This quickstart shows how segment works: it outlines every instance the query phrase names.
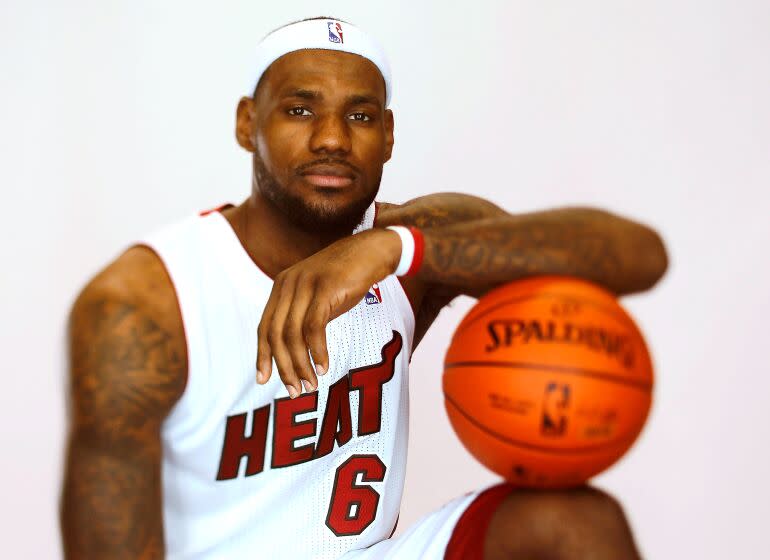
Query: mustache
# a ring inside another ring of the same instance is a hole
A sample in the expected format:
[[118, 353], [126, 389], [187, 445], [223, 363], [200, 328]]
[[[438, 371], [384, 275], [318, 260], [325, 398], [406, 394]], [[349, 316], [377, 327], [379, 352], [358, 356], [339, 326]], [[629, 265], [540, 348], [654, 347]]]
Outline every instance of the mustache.
[[295, 174], [302, 174], [306, 170], [314, 166], [321, 165], [337, 165], [346, 167], [360, 175], [361, 171], [358, 167], [345, 160], [330, 158], [323, 158], [306, 163], [299, 166], [295, 169]]

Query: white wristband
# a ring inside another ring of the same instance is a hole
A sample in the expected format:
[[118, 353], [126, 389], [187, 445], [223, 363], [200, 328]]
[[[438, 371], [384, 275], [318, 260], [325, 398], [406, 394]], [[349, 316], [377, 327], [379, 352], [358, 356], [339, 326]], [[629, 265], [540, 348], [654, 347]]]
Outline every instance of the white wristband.
[[388, 226], [386, 229], [392, 230], [398, 234], [401, 240], [401, 254], [399, 262], [394, 273], [397, 276], [404, 276], [409, 270], [413, 262], [415, 250], [415, 242], [413, 234], [407, 227], [401, 226]]

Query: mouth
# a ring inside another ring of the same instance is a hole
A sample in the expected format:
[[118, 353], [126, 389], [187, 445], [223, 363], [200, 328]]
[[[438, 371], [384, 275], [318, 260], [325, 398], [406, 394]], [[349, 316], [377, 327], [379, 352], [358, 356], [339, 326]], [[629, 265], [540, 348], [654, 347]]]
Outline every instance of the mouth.
[[309, 167], [303, 170], [300, 174], [305, 180], [312, 185], [320, 187], [333, 187], [340, 188], [348, 186], [352, 184], [355, 178], [355, 173], [350, 169], [344, 166], [338, 165], [323, 164]]

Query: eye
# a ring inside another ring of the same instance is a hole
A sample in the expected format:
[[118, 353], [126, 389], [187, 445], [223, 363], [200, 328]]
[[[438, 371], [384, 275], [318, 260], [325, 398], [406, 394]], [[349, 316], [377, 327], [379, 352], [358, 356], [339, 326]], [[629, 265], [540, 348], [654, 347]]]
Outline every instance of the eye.
[[292, 116], [310, 116], [313, 114], [309, 110], [304, 107], [299, 106], [297, 107], [293, 107], [288, 110], [288, 114]]
[[350, 115], [351, 120], [353, 120], [361, 122], [367, 122], [371, 120], [370, 116], [365, 113], [361, 112], [357, 112]]

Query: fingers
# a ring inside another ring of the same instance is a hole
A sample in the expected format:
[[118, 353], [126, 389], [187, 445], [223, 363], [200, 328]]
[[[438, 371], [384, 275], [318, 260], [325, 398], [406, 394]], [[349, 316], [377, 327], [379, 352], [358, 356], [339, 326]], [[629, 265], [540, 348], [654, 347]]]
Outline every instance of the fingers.
[[308, 392], [317, 389], [318, 383], [315, 372], [311, 363], [307, 345], [304, 336], [304, 325], [308, 308], [315, 295], [315, 281], [304, 281], [300, 278], [296, 285], [293, 297], [287, 315], [283, 329], [283, 341], [291, 357], [293, 368], [293, 373], [302, 383]]
[[[292, 399], [302, 393], [302, 387], [300, 377], [295, 373], [292, 355], [286, 342], [286, 336], [285, 327], [290, 309], [293, 303], [297, 278], [292, 274], [277, 276], [275, 283], [279, 286], [271, 294], [271, 299], [275, 294], [276, 300], [274, 305], [270, 310], [269, 323], [265, 325], [267, 339], [271, 354], [276, 363], [280, 377]], [[266, 320], [264, 313], [262, 321]]]
[[272, 323], [274, 312], [279, 300], [282, 287], [282, 282], [276, 278], [268, 300], [264, 309], [257, 333], [258, 337], [257, 350], [257, 359], [256, 363], [257, 371], [257, 382], [261, 384], [266, 384], [271, 375], [273, 356], [272, 349], [268, 337], [270, 327]]
[[303, 327], [303, 337], [312, 356], [316, 367], [316, 374], [323, 375], [329, 370], [329, 362], [325, 327], [329, 320], [328, 306], [324, 302], [324, 298], [322, 293], [318, 293], [307, 310]]
[[266, 305], [258, 330], [257, 369], [257, 382], [263, 384], [269, 380], [272, 367], [272, 360], [275, 360], [278, 372], [292, 399], [299, 395], [303, 388], [308, 392], [316, 389], [319, 383], [308, 350], [312, 352], [319, 373], [328, 371], [328, 357], [325, 328], [329, 316], [317, 302], [324, 299], [317, 292], [317, 280], [303, 278], [301, 274], [289, 273], [276, 278], [273, 289]]

